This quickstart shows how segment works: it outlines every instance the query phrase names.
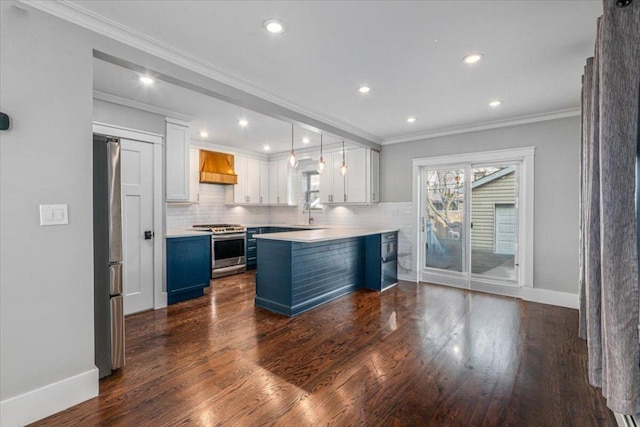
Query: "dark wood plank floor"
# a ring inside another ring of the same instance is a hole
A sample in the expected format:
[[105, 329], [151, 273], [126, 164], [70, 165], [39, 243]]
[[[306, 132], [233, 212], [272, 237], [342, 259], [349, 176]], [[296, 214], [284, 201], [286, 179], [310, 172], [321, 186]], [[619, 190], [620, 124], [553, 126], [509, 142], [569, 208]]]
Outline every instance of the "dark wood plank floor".
[[577, 311], [449, 288], [404, 282], [383, 293], [359, 291], [292, 319], [253, 307], [254, 273], [248, 273], [214, 281], [206, 296], [160, 310], [135, 315], [126, 319], [127, 365], [121, 372], [100, 382], [100, 396], [35, 424], [39, 426], [148, 426], [213, 425], [256, 426], [261, 425], [306, 426], [327, 425], [436, 426], [616, 426], [615, 420], [598, 392], [587, 384], [585, 343], [577, 337]]

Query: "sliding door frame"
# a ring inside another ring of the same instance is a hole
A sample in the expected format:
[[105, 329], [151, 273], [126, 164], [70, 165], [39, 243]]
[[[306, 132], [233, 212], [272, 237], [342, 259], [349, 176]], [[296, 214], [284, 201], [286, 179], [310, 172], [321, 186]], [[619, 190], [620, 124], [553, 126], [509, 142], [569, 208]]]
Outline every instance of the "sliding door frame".
[[[422, 169], [426, 167], [431, 168], [439, 168], [459, 167], [464, 165], [500, 163], [505, 164], [516, 164], [519, 172], [519, 196], [517, 200], [519, 214], [518, 243], [518, 258], [519, 262], [517, 286], [506, 286], [495, 279], [483, 278], [466, 271], [466, 278], [461, 279], [462, 274], [449, 274], [441, 271], [443, 278], [453, 279], [447, 284], [451, 286], [475, 289], [492, 293], [515, 296], [521, 296], [523, 288], [533, 288], [534, 208], [534, 161], [535, 147], [520, 148], [469, 153], [413, 159], [413, 187], [414, 227], [415, 247], [414, 245], [416, 280], [417, 284], [422, 281], [424, 268], [422, 261], [425, 255], [422, 243], [422, 220], [421, 216], [423, 191]], [[470, 198], [464, 202], [465, 216], [465, 228], [469, 230], [470, 214]], [[465, 238], [465, 253], [470, 246], [470, 235], [467, 231]], [[464, 258], [468, 260], [469, 254], [465, 254]], [[467, 269], [466, 261], [463, 271]]]

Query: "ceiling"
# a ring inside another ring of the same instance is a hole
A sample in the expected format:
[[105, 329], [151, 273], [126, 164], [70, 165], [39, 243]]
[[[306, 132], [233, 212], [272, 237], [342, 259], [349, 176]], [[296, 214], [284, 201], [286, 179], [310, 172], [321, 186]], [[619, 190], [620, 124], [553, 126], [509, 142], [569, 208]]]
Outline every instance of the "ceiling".
[[[164, 45], [191, 58], [195, 58], [241, 84], [337, 123], [373, 136], [382, 143], [443, 130], [573, 110], [579, 107], [580, 81], [585, 58], [592, 55], [597, 18], [601, 13], [601, 0], [539, 1], [449, 1], [326, 1], [322, 2], [170, 1], [73, 1], [75, 7]], [[284, 22], [285, 32], [277, 35], [267, 33], [261, 24], [272, 17]], [[471, 66], [462, 62], [463, 56], [472, 52], [484, 53], [483, 60]], [[498, 108], [491, 108], [487, 104], [496, 98], [504, 101]], [[362, 95], [357, 89], [362, 85], [371, 86], [371, 92]], [[205, 121], [208, 111], [190, 113]], [[413, 124], [406, 123], [407, 116], [417, 117]]]
[[[176, 112], [190, 121], [191, 139], [254, 152], [262, 152], [266, 154], [288, 152], [291, 148], [292, 131], [291, 124], [224, 101], [159, 80], [148, 86], [140, 83], [140, 73], [94, 58], [94, 90], [166, 110], [170, 112]], [[318, 147], [320, 143], [320, 135], [299, 126], [294, 126], [294, 148]], [[322, 141], [327, 148], [343, 141], [334, 136], [325, 134]], [[245, 120], [249, 123], [244, 127], [239, 125], [239, 120]], [[205, 138], [199, 134], [204, 130], [209, 134]], [[269, 146], [269, 151], [264, 150], [265, 145]], [[112, 100], [107, 96], [105, 100]]]

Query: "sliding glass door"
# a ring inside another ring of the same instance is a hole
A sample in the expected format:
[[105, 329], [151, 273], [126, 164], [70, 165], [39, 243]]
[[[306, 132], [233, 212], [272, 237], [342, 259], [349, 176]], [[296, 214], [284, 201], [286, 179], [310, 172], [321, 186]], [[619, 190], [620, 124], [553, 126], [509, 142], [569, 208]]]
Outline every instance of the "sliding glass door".
[[518, 207], [520, 178], [520, 162], [492, 163], [468, 163], [461, 164], [446, 164], [421, 167], [419, 175], [420, 225], [421, 280], [459, 287], [484, 290], [488, 287], [517, 287], [521, 285], [518, 272], [519, 224], [521, 217]]
[[505, 165], [473, 165], [471, 171], [471, 192], [470, 229], [471, 243], [470, 247], [471, 257], [471, 274], [504, 281], [511, 286], [517, 279], [516, 260], [518, 241], [518, 217], [517, 212], [518, 180], [518, 170], [517, 165], [507, 164]]
[[463, 246], [463, 214], [465, 202], [464, 191], [465, 175], [463, 169], [424, 169], [425, 192], [424, 203], [424, 211], [425, 267], [455, 272], [463, 272], [465, 263]]

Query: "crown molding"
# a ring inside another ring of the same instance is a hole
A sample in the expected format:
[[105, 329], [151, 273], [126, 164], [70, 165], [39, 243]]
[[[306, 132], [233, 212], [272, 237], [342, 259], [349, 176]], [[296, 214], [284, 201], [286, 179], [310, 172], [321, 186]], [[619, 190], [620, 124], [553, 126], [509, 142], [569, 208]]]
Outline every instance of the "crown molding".
[[156, 114], [167, 117], [171, 117], [177, 119], [187, 122], [193, 121], [194, 117], [189, 115], [177, 112], [171, 110], [137, 101], [100, 91], [94, 89], [92, 98], [140, 110]]
[[384, 139], [381, 145], [389, 145], [403, 143], [452, 135], [479, 131], [532, 123], [553, 120], [570, 117], [579, 116], [581, 112], [580, 108], [572, 108], [545, 113], [522, 116], [514, 118], [477, 124], [467, 125], [442, 129], [420, 133]]
[[104, 17], [67, 0], [19, 0], [21, 3], [52, 15], [119, 42], [180, 66], [234, 88], [309, 117], [323, 123], [351, 133], [369, 141], [379, 144], [384, 140], [380, 137], [335, 118], [315, 112], [256, 86], [246, 81], [231, 75], [215, 65], [140, 32]]

